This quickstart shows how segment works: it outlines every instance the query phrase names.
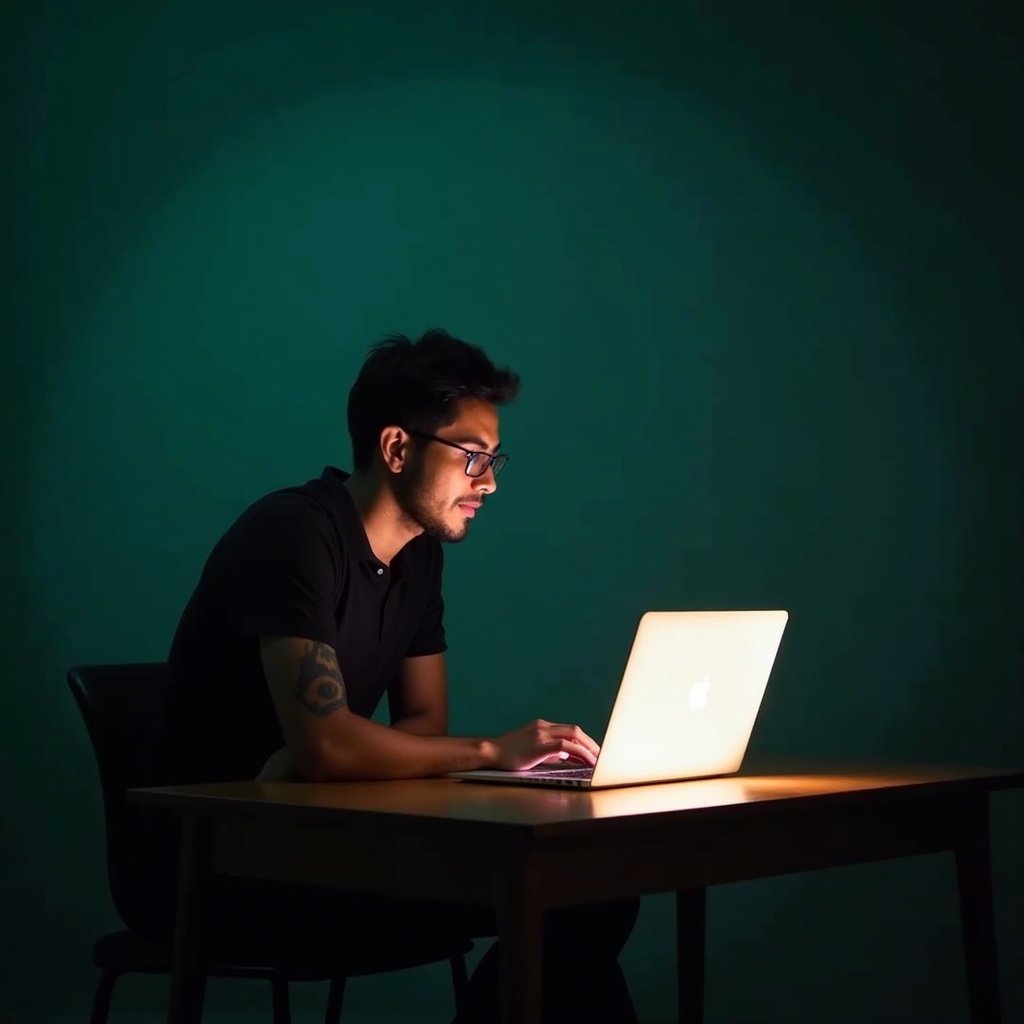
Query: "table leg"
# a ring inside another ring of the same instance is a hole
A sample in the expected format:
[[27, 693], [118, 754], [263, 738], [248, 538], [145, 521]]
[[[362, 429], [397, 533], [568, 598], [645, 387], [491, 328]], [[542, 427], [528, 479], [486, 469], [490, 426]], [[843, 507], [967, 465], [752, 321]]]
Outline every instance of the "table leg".
[[705, 969], [706, 886], [676, 891], [677, 971], [678, 1021], [682, 1024], [701, 1024], [703, 1017]]
[[505, 1024], [540, 1024], [542, 1000], [542, 971], [544, 910], [526, 872], [512, 872], [498, 912], [498, 934], [501, 954], [500, 963], [500, 997], [501, 1021]]
[[199, 1024], [202, 1014], [205, 985], [205, 977], [200, 966], [200, 930], [201, 894], [209, 869], [209, 844], [206, 826], [194, 815], [187, 815], [183, 820], [174, 944], [167, 1024]]
[[962, 930], [966, 967], [971, 1024], [1000, 1024], [1001, 1014], [989, 842], [988, 798], [986, 793], [979, 798], [955, 852]]

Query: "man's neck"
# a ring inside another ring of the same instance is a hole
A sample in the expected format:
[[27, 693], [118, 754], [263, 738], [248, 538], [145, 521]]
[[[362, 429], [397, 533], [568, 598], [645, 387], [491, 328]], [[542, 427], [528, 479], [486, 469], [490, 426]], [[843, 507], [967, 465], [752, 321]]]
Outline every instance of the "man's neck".
[[377, 559], [387, 566], [405, 545], [422, 531], [411, 524], [398, 505], [389, 489], [374, 475], [360, 473], [356, 471], [345, 481], [345, 485], [358, 511], [372, 551]]

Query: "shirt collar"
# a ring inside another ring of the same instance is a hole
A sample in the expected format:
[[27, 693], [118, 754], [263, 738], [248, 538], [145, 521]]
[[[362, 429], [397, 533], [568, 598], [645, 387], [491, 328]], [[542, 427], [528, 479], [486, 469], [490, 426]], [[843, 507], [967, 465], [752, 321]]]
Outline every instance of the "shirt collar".
[[[326, 466], [319, 477], [327, 489], [336, 512], [336, 517], [346, 550], [353, 559], [369, 566], [375, 572], [381, 568], [387, 571], [389, 567], [375, 556], [370, 545], [359, 511], [345, 485], [351, 474], [332, 466]], [[405, 545], [392, 561], [390, 568], [392, 580], [396, 581], [405, 576], [408, 570], [407, 552], [410, 545]]]

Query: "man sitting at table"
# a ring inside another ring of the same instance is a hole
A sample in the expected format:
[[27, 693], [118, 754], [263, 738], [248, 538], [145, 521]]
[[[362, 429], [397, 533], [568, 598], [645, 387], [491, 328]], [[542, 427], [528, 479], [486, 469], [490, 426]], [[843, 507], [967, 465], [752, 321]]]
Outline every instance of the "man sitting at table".
[[[481, 767], [524, 769], [545, 761], [570, 758], [592, 765], [599, 747], [579, 726], [538, 720], [488, 739], [448, 736], [441, 542], [463, 541], [473, 520], [494, 493], [507, 456], [500, 451], [498, 407], [514, 398], [520, 382], [513, 372], [495, 367], [482, 350], [434, 329], [414, 343], [401, 335], [374, 346], [349, 394], [347, 415], [355, 468], [351, 476], [331, 466], [305, 485], [274, 492], [249, 507], [214, 547], [178, 625], [169, 657], [174, 682], [167, 738], [169, 776], [177, 782], [296, 777], [321, 781], [416, 778]], [[301, 886], [224, 879], [217, 884], [218, 916], [240, 926], [295, 935], [347, 933], [360, 943], [444, 927], [469, 935], [494, 935], [495, 921], [489, 911]], [[623, 1024], [636, 1018], [616, 959], [635, 922], [638, 900], [549, 911], [545, 929], [545, 1018]], [[497, 1017], [497, 946], [487, 952], [471, 978], [471, 1020], [492, 1021]], [[386, 692], [391, 725], [377, 724], [370, 717]]]

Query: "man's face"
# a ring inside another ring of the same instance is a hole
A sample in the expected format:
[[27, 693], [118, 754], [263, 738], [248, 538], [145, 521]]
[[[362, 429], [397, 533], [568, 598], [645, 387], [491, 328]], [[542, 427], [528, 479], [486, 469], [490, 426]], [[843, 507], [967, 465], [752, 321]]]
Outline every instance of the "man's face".
[[[481, 507], [486, 496], [496, 491], [496, 482], [491, 467], [479, 478], [466, 475], [467, 455], [443, 443], [415, 437], [408, 466], [393, 481], [395, 497], [406, 519], [427, 534], [445, 542], [459, 542], [467, 536], [470, 521]], [[438, 428], [434, 435], [470, 450], [495, 454], [500, 446], [497, 408], [493, 404], [475, 399], [465, 399], [458, 403], [458, 414], [453, 423]]]

